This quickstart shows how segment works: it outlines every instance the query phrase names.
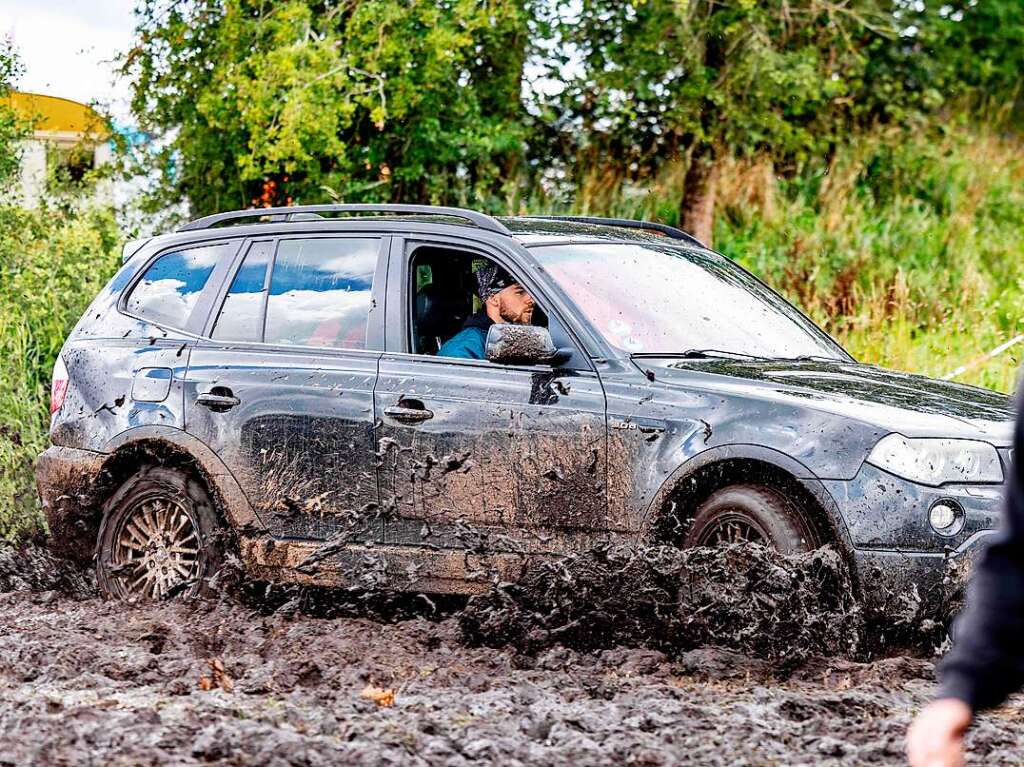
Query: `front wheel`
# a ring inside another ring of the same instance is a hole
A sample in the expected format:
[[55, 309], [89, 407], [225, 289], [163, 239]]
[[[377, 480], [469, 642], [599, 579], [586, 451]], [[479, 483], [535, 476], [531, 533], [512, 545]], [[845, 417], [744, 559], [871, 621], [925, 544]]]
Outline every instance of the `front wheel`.
[[763, 485], [743, 484], [718, 489], [699, 506], [684, 540], [684, 547], [727, 545], [733, 543], [756, 543], [770, 547], [784, 554], [802, 553], [813, 550], [818, 544], [809, 525], [797, 508], [775, 489]]
[[206, 489], [190, 475], [180, 470], [160, 467], [148, 467], [131, 476], [106, 503], [97, 541], [97, 582], [104, 595], [116, 599], [161, 599], [180, 594], [191, 596], [201, 592], [205, 580], [220, 562], [220, 552], [217, 539], [218, 527], [213, 505]]

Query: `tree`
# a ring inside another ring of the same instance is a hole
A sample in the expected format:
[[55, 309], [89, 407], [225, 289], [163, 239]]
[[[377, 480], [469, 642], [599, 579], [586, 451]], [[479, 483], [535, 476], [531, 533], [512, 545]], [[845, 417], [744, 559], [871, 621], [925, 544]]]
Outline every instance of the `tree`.
[[710, 242], [718, 163], [725, 154], [768, 153], [782, 162], [792, 163], [825, 150], [851, 122], [864, 101], [872, 101], [871, 84], [864, 81], [871, 45], [897, 36], [893, 17], [875, 0], [850, 0], [838, 3], [805, 0], [584, 0], [580, 12], [562, 20], [561, 35], [583, 64], [560, 98], [562, 108], [577, 117], [568, 123], [582, 130], [579, 141], [597, 161], [626, 165], [640, 171], [671, 158], [685, 156], [689, 159], [678, 215], [683, 226]]
[[162, 175], [160, 200], [188, 198], [195, 214], [251, 205], [322, 201], [335, 197], [350, 201], [472, 202], [491, 207], [515, 185], [524, 141], [519, 90], [525, 49], [527, 16], [521, 0], [327, 0], [198, 0], [168, 3], [146, 0], [138, 10], [137, 44], [124, 58], [122, 70], [134, 80], [133, 109], [143, 128], [156, 137], [149, 158]]
[[20, 143], [27, 134], [29, 126], [14, 108], [10, 98], [15, 82], [22, 72], [23, 67], [11, 40], [7, 38], [0, 38], [0, 185], [9, 186], [16, 178], [20, 169]]

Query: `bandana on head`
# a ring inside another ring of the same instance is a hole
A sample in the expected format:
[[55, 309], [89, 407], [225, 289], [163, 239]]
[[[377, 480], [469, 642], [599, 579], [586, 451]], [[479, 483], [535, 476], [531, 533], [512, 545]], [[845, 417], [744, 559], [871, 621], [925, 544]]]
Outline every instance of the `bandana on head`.
[[480, 268], [475, 272], [478, 288], [478, 294], [483, 302], [510, 285], [517, 284], [510, 274], [501, 267], [495, 264], [490, 264]]

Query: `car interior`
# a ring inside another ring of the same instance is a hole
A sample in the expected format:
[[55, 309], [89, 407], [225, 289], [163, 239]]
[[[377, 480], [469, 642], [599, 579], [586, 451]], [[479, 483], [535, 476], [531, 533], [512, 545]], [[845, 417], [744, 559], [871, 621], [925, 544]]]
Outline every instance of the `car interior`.
[[[416, 250], [412, 263], [411, 273], [413, 282], [412, 325], [412, 353], [435, 355], [445, 342], [460, 332], [467, 317], [480, 309], [482, 304], [477, 294], [476, 270], [492, 262], [476, 254], [454, 249], [425, 246]], [[547, 327], [547, 317], [538, 304], [534, 311], [532, 325]]]

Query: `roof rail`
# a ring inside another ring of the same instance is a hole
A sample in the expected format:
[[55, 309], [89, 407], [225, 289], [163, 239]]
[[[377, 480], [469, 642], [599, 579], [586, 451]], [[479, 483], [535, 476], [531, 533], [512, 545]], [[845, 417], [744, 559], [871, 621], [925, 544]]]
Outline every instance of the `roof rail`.
[[198, 218], [182, 226], [178, 231], [190, 231], [209, 228], [225, 222], [248, 218], [268, 218], [272, 221], [309, 220], [324, 213], [382, 213], [443, 216], [462, 219], [482, 229], [509, 236], [512, 232], [494, 217], [475, 211], [461, 208], [410, 204], [320, 204], [284, 207], [257, 208], [225, 212]]
[[615, 227], [630, 228], [659, 232], [673, 239], [685, 241], [706, 249], [706, 245], [692, 235], [678, 228], [655, 222], [625, 219], [579, 216], [534, 215], [525, 217], [537, 219], [583, 223]]

